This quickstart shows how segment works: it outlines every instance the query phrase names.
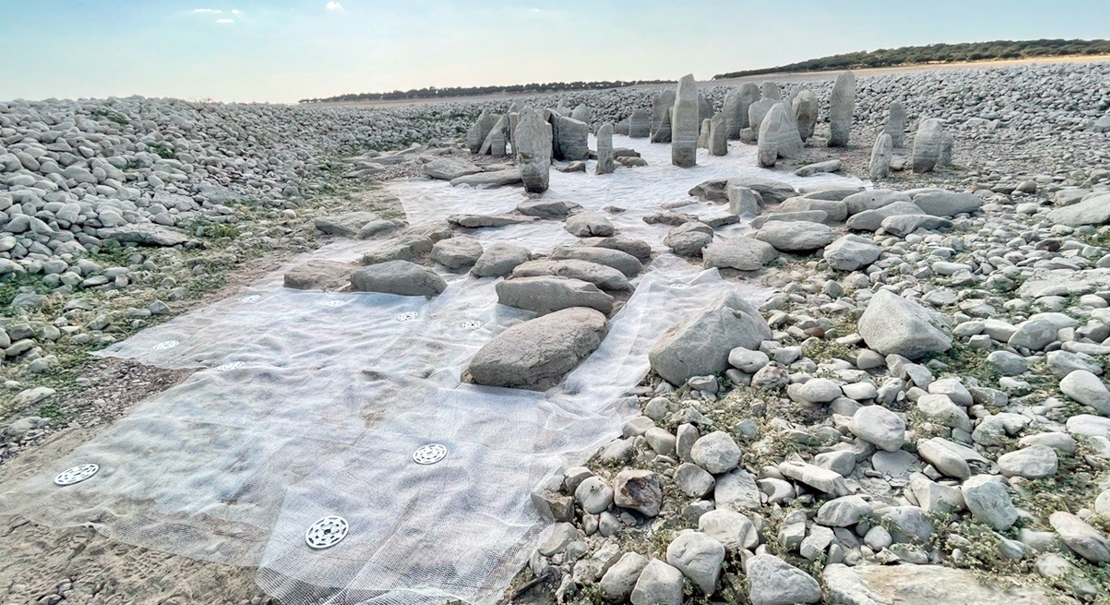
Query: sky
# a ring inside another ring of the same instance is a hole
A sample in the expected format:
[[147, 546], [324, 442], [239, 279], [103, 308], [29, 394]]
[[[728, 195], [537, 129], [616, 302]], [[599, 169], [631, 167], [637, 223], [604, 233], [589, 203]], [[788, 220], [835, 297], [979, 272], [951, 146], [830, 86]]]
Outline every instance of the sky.
[[656, 79], [673, 80], [692, 72], [701, 81], [719, 73], [774, 66], [838, 53], [913, 45], [1009, 39], [1110, 37], [1110, 0], [935, 0], [927, 3], [860, 0], [691, 0], [670, 2], [659, 0], [471, 0], [0, 0], [0, 99], [80, 98], [136, 95], [233, 102], [295, 102], [300, 99], [429, 87], [508, 85], [535, 82]]

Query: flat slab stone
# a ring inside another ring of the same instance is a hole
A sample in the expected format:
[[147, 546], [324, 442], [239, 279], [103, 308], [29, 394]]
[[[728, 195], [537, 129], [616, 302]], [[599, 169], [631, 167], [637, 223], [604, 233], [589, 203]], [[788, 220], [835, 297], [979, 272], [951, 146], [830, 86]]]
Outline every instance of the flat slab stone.
[[120, 242], [132, 242], [145, 245], [169, 247], [186, 243], [189, 239], [184, 233], [171, 228], [149, 223], [131, 224], [118, 227], [99, 229], [98, 234], [103, 239], [113, 239]]

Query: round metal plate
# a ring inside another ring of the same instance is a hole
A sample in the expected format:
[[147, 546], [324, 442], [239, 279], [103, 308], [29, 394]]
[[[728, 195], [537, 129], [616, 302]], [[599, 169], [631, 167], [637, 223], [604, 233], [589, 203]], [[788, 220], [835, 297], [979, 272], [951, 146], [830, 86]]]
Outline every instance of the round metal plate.
[[253, 303], [258, 301], [262, 297], [259, 295], [249, 295], [242, 298], [241, 301], [243, 303]]
[[439, 444], [428, 444], [418, 448], [413, 455], [413, 461], [418, 464], [425, 465], [435, 464], [445, 458], [448, 452], [447, 448], [443, 445]]
[[99, 466], [95, 464], [84, 464], [70, 468], [56, 476], [54, 480], [55, 484], [62, 486], [72, 485], [87, 480], [96, 474], [99, 470]]
[[675, 283], [677, 284], [672, 284], [669, 286], [673, 289], [688, 289], [691, 287], [689, 284]]
[[321, 518], [311, 525], [306, 532], [305, 539], [308, 546], [313, 549], [324, 549], [332, 547], [342, 541], [349, 531], [349, 524], [344, 518], [334, 515]]
[[219, 372], [225, 372], [234, 370], [239, 369], [245, 366], [245, 362], [230, 362], [219, 365], [215, 369]]
[[483, 323], [479, 321], [475, 320], [467, 320], [460, 322], [459, 326], [463, 329], [468, 330], [474, 330], [482, 327]]
[[151, 350], [158, 351], [168, 350], [178, 346], [179, 342], [175, 340], [169, 340], [154, 345]]
[[347, 304], [350, 301], [342, 300], [330, 300], [324, 302], [323, 305], [329, 307], [339, 307]]
[[406, 313], [401, 313], [396, 316], [396, 320], [400, 322], [404, 322], [418, 319], [420, 316], [418, 312], [404, 312]]

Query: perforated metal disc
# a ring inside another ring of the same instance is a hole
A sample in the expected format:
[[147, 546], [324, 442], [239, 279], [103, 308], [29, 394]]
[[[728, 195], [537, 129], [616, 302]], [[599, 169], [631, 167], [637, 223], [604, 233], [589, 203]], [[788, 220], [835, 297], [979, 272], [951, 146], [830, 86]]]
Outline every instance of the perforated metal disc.
[[467, 320], [460, 322], [459, 326], [463, 329], [468, 330], [474, 330], [480, 328], [483, 324], [482, 322], [475, 320]]
[[413, 461], [418, 464], [425, 465], [435, 464], [445, 458], [448, 452], [447, 448], [443, 445], [439, 444], [428, 444], [418, 448], [413, 455]]
[[672, 284], [669, 286], [673, 289], [688, 289], [691, 287], [689, 284], [677, 283], [676, 284]]
[[305, 539], [308, 546], [313, 549], [324, 549], [332, 547], [342, 541], [349, 531], [349, 524], [344, 518], [337, 516], [327, 516], [318, 520], [309, 527], [305, 535]]
[[243, 303], [250, 303], [257, 302], [262, 297], [259, 295], [249, 295], [242, 298], [241, 301]]
[[350, 301], [342, 300], [330, 300], [324, 302], [323, 305], [329, 307], [339, 307], [347, 304]]
[[239, 369], [245, 366], [245, 362], [230, 362], [219, 365], [215, 369], [219, 372], [225, 372], [234, 370]]
[[401, 313], [396, 316], [396, 321], [402, 322], [414, 320], [419, 318], [419, 312], [406, 312], [405, 313]]
[[152, 350], [157, 351], [169, 350], [177, 346], [180, 343], [176, 340], [168, 340], [155, 344], [152, 348]]
[[86, 480], [93, 476], [98, 472], [99, 468], [98, 464], [84, 464], [70, 468], [57, 475], [54, 480], [57, 485], [62, 486], [72, 485]]

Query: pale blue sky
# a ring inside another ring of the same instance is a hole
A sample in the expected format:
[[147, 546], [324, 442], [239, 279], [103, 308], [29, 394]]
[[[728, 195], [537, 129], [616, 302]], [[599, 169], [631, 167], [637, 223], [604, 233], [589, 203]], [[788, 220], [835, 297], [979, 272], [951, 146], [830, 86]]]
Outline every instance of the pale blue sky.
[[836, 53], [930, 43], [1043, 38], [1105, 38], [1110, 36], [1110, 0], [935, 0], [923, 3], [831, 0], [713, 0], [688, 2], [592, 0], [527, 1], [381, 0], [0, 0], [0, 99], [144, 95], [227, 101], [291, 102], [303, 98], [415, 88], [585, 80], [675, 79], [692, 71], [699, 80], [723, 72], [778, 65]]

